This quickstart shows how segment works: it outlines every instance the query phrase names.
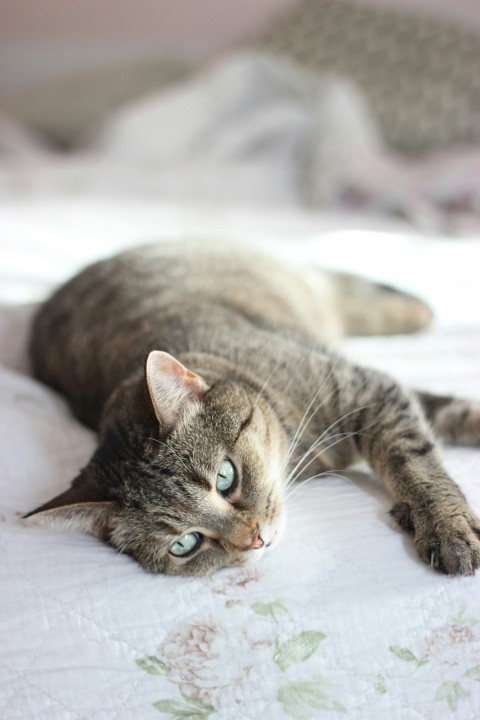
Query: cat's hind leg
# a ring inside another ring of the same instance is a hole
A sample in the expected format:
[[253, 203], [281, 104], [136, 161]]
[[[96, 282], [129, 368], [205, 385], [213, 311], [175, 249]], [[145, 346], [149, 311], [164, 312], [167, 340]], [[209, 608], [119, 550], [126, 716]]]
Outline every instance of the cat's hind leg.
[[344, 333], [348, 336], [383, 335], [414, 333], [423, 329], [429, 325], [433, 316], [432, 311], [425, 301], [411, 294], [389, 286], [373, 282], [358, 276], [338, 272], [330, 274], [336, 294], [338, 311], [342, 319]]
[[448, 396], [441, 396], [417, 390], [416, 395], [428, 419], [437, 435], [448, 444], [476, 446], [480, 445], [480, 401], [471, 400]]

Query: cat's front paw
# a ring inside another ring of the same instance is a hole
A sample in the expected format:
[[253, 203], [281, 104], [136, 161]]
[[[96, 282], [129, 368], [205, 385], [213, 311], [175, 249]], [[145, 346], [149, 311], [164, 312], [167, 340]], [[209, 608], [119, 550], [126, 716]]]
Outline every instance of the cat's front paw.
[[452, 575], [473, 575], [476, 569], [480, 567], [480, 520], [466, 507], [459, 512], [458, 508], [448, 512], [444, 509], [433, 512], [414, 511], [407, 503], [397, 503], [390, 512], [403, 529], [413, 534], [416, 547], [421, 558], [439, 572]]

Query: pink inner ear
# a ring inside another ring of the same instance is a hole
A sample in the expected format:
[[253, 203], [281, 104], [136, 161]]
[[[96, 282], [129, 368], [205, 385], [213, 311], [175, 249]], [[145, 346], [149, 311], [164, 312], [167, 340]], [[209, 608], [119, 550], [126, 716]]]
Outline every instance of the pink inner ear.
[[173, 428], [192, 401], [201, 401], [209, 387], [200, 376], [186, 368], [170, 354], [160, 351], [152, 351], [148, 357], [146, 365], [146, 380], [151, 399], [158, 421], [168, 429]]
[[153, 351], [149, 356], [149, 362], [151, 358], [156, 365], [156, 369], [164, 375], [169, 376], [180, 384], [184, 386], [194, 393], [200, 398], [206, 392], [207, 386], [201, 377], [188, 369], [184, 366], [172, 356], [165, 352], [157, 351]]

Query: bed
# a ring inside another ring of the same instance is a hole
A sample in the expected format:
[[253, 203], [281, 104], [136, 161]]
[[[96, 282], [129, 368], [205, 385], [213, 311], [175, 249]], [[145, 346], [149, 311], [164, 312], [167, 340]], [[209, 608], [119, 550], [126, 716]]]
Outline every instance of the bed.
[[[200, 580], [148, 575], [130, 558], [85, 535], [55, 533], [21, 517], [66, 487], [95, 447], [95, 436], [72, 417], [63, 399], [31, 377], [27, 353], [29, 327], [36, 305], [82, 265], [131, 245], [194, 237], [238, 244], [251, 243], [293, 263], [317, 264], [363, 274], [424, 296], [436, 313], [431, 329], [421, 335], [347, 340], [342, 349], [359, 361], [387, 371], [413, 387], [480, 398], [479, 207], [480, 152], [477, 135], [452, 138], [473, 144], [420, 158], [397, 155], [360, 88], [345, 77], [326, 76], [295, 62], [296, 43], [285, 57], [262, 53], [268, 43], [257, 41], [161, 92], [135, 100], [105, 117], [101, 130], [86, 125], [78, 108], [88, 109], [88, 85], [68, 82], [68, 97], [41, 89], [27, 95], [29, 112], [46, 109], [56, 128], [73, 121], [85, 144], [68, 155], [52, 150], [9, 119], [0, 117], [0, 720], [102, 720], [312, 720], [345, 716], [354, 720], [480, 720], [480, 577], [442, 577], [418, 560], [410, 540], [388, 516], [391, 500], [365, 465], [298, 485], [289, 501], [286, 533], [275, 552], [247, 570], [227, 570]], [[480, 515], [480, 449], [445, 448], [445, 465]], [[452, 75], [451, 92], [470, 93], [440, 44], [439, 64], [433, 63], [444, 112], [451, 120], [444, 69]], [[414, 130], [423, 130], [414, 106], [392, 91], [388, 76], [384, 98], [393, 113], [387, 131], [412, 112]], [[315, 51], [325, 46], [315, 40], [309, 13], [316, 15], [319, 3], [308, 3], [299, 21]], [[473, 59], [479, 41], [467, 37], [465, 76], [478, 90]], [[114, 90], [110, 76], [90, 91], [108, 104]], [[408, 51], [414, 74], [404, 87], [433, 80], [417, 73], [416, 54]], [[358, 26], [349, 5], [344, 17], [356, 47]], [[285, 45], [282, 31], [269, 41], [277, 51]], [[419, 25], [416, 49], [423, 54], [426, 42]], [[71, 147], [76, 138], [57, 134], [56, 142]], [[405, 54], [405, 34], [400, 24], [400, 53]], [[417, 92], [430, 111], [430, 94]], [[383, 18], [377, 40], [384, 42]], [[434, 125], [445, 116], [433, 112]]]
[[[345, 221], [334, 216], [296, 210], [259, 212], [134, 201], [89, 200], [13, 200], [0, 207], [1, 264], [0, 269], [0, 499], [1, 590], [0, 595], [0, 717], [4, 720], [45, 717], [51, 720], [187, 720], [267, 720], [347, 717], [357, 720], [477, 720], [480, 716], [480, 577], [454, 578], [441, 576], [419, 561], [409, 539], [389, 520], [390, 499], [364, 465], [300, 485], [290, 499], [286, 534], [275, 552], [247, 570], [225, 570], [207, 579], [149, 576], [131, 559], [85, 535], [48, 531], [22, 519], [23, 514], [65, 487], [96, 444], [93, 434], [72, 418], [63, 400], [30, 376], [26, 349], [29, 323], [36, 303], [57, 284], [87, 262], [129, 245], [194, 235], [239, 243], [251, 242], [295, 262], [319, 263], [365, 273], [378, 280], [397, 283], [426, 297], [437, 313], [432, 329], [418, 336], [348, 340], [343, 349], [354, 358], [388, 371], [412, 386], [480, 398], [480, 312], [478, 298], [479, 240], [426, 238], [387, 223]], [[480, 514], [480, 449], [445, 448], [445, 464]]]

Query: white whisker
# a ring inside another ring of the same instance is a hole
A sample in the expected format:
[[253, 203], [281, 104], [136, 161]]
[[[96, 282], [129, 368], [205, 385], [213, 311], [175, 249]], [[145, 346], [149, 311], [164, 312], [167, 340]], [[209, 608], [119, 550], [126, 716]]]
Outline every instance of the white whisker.
[[308, 405], [301, 419], [296, 432], [291, 442], [283, 465], [282, 470], [287, 466], [293, 453], [298, 445], [303, 434], [311, 421], [320, 408], [324, 405], [335, 391], [334, 390], [322, 400], [307, 419], [308, 414], [312, 406], [323, 389], [335, 368], [337, 364], [333, 364], [320, 386]]
[[[337, 433], [324, 438], [319, 439], [313, 443], [305, 453], [292, 471], [287, 477], [287, 483], [286, 487], [288, 487], [295, 482], [301, 473], [305, 472], [312, 463], [317, 462], [320, 456], [325, 453], [333, 447], [349, 437], [353, 436], [356, 433], [350, 432], [345, 432], [343, 433]], [[310, 459], [308, 463], [302, 467], [302, 464], [313, 451], [317, 450], [320, 445], [334, 439], [335, 438], [339, 438], [316, 453], [314, 457]]]
[[[337, 444], [350, 437], [357, 436], [372, 437], [372, 436], [361, 431], [354, 432], [349, 432], [337, 433], [318, 440], [306, 451], [297, 465], [287, 477], [287, 487], [291, 484], [296, 481], [300, 474], [304, 472], [312, 463], [318, 461], [322, 454], [325, 453]], [[302, 462], [306, 459], [308, 455], [319, 447], [323, 443], [328, 442], [335, 438], [339, 439], [318, 451], [315, 455], [304, 467], [300, 467], [297, 473], [293, 476], [296, 470]], [[370, 425], [365, 428], [366, 430]]]
[[114, 571], [115, 571], [120, 555], [122, 555], [126, 549], [131, 543], [131, 540], [128, 540], [121, 548], [117, 553], [116, 558], [114, 565]]
[[253, 404], [253, 408], [256, 408], [259, 400], [261, 396], [274, 374], [278, 369], [282, 361], [280, 356], [274, 368], [270, 372], [266, 378], [257, 394], [257, 395]]
[[[285, 468], [291, 458], [291, 456], [298, 445], [302, 436], [311, 420], [321, 407], [326, 404], [333, 395], [349, 381], [347, 377], [343, 382], [336, 384], [332, 390], [319, 404], [308, 420], [302, 428], [299, 435], [300, 426], [291, 444], [290, 448], [283, 466], [283, 470]], [[324, 387], [330, 376], [337, 366], [340, 359], [339, 357], [336, 363], [333, 364], [323, 381], [319, 389], [310, 403], [301, 421], [300, 425], [302, 424], [308, 411], [320, 392]], [[328, 431], [350, 413], [347, 414], [330, 425], [324, 433]], [[356, 412], [364, 408], [359, 408], [357, 409], [350, 412]]]
[[[336, 444], [341, 440], [356, 435], [365, 434], [363, 431], [369, 428], [373, 423], [366, 426], [359, 431], [353, 432], [338, 433], [334, 435], [329, 435], [327, 434], [346, 418], [355, 413], [375, 405], [377, 403], [371, 403], [366, 405], [358, 407], [353, 410], [346, 413], [329, 425], [326, 429], [310, 446], [302, 456], [293, 469], [288, 475], [286, 480], [287, 486], [290, 484], [292, 476], [293, 476], [298, 472], [296, 471], [302, 472], [317, 458], [314, 458], [308, 463], [306, 467], [301, 468], [302, 464], [308, 456], [311, 453], [320, 445], [324, 442], [333, 437], [342, 436], [337, 442]], [[323, 450], [326, 452], [327, 448]]]
[[308, 478], [304, 481], [300, 483], [294, 488], [286, 495], [286, 499], [290, 504], [292, 496], [300, 489], [303, 488], [310, 482], [314, 480], [324, 476], [328, 476], [337, 477], [348, 482], [352, 480], [336, 470], [326, 470], [312, 476]]

